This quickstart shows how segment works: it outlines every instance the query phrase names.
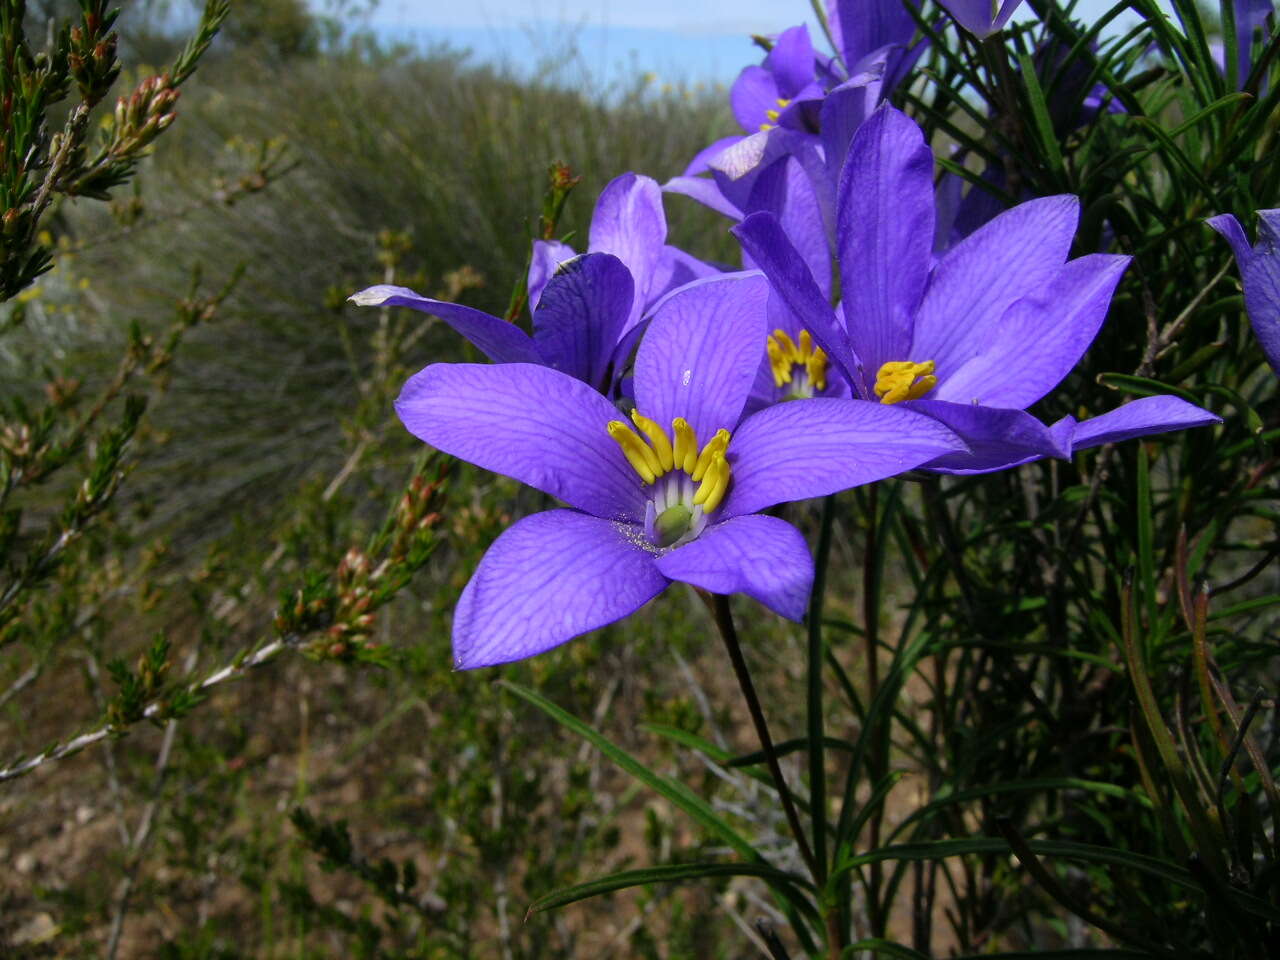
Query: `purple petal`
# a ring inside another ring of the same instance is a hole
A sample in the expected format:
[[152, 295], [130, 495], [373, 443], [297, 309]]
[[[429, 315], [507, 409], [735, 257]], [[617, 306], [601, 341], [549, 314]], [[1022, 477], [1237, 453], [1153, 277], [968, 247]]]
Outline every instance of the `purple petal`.
[[803, 257], [796, 250], [774, 216], [767, 213], [758, 213], [749, 217], [737, 227], [731, 229], [753, 261], [768, 278], [773, 288], [841, 371], [842, 375], [859, 390], [866, 391], [860, 362], [850, 347], [847, 335], [839, 323], [831, 306], [818, 287]]
[[728, 517], [757, 512], [778, 503], [817, 497], [905, 472], [944, 455], [966, 449], [958, 438], [937, 421], [898, 407], [855, 400], [817, 398], [785, 402], [759, 412], [742, 423], [727, 447], [732, 479], [720, 516]]
[[655, 567], [653, 554], [639, 545], [639, 529], [568, 510], [555, 510], [528, 516], [505, 531], [488, 549], [455, 607], [452, 632], [455, 669], [469, 669], [520, 660], [548, 650], [572, 638], [626, 617], [663, 591], [669, 582]]
[[423, 297], [408, 288], [386, 285], [376, 285], [354, 294], [348, 299], [360, 306], [405, 306], [440, 318], [496, 363], [543, 363], [543, 359], [529, 336], [511, 323], [478, 310], [460, 305]]
[[822, 220], [821, 209], [810, 179], [794, 157], [784, 156], [762, 171], [756, 179], [746, 207], [752, 212], [768, 212], [774, 214], [784, 232], [806, 263], [824, 298], [829, 300], [831, 291], [831, 254]]
[[777, 127], [764, 132], [749, 135], [722, 153], [709, 164], [722, 193], [732, 204], [747, 214], [754, 212], [748, 205], [755, 178], [766, 168], [783, 156], [793, 156], [809, 177], [823, 213], [824, 229], [833, 232], [834, 198], [832, 185], [826, 174], [825, 162], [820, 149], [821, 141], [815, 134]]
[[670, 179], [662, 187], [664, 192], [684, 195], [735, 221], [741, 220], [743, 216], [742, 211], [723, 194], [717, 180], [698, 176], [683, 176]]
[[886, 103], [876, 110], [854, 135], [841, 178], [837, 217], [837, 255], [840, 262], [841, 291], [853, 349], [865, 364], [871, 377], [885, 362], [908, 360], [912, 317], [920, 301], [930, 265], [934, 227], [932, 156], [918, 124]]
[[836, 44], [849, 70], [853, 71], [866, 55], [889, 44], [906, 44], [915, 32], [915, 21], [901, 0], [835, 0], [830, 19]]
[[1246, 308], [1255, 333], [1273, 369], [1280, 375], [1280, 210], [1260, 210], [1258, 224], [1257, 243], [1248, 262], [1241, 266], [1242, 283]]
[[1206, 223], [1228, 241], [1242, 270], [1252, 255], [1252, 250], [1246, 235], [1241, 225], [1235, 216], [1231, 214], [1223, 214], [1207, 219]]
[[717, 594], [745, 593], [784, 617], [796, 621], [803, 619], [814, 574], [813, 562], [803, 536], [791, 524], [774, 517], [754, 514], [734, 518], [708, 527], [697, 539], [658, 558], [656, 568], [666, 577], [684, 582]]
[[638, 321], [642, 307], [648, 296], [651, 279], [665, 243], [667, 225], [662, 205], [661, 189], [653, 179], [628, 172], [616, 178], [605, 187], [597, 200], [590, 228], [589, 251], [613, 254], [624, 263], [634, 279], [636, 296], [630, 323]]
[[968, 452], [947, 454], [927, 464], [926, 469], [950, 473], [977, 473], [988, 472], [1042, 457], [1070, 458], [1070, 435], [1060, 435], [1025, 411], [935, 400], [906, 401], [903, 405], [911, 410], [934, 418], [955, 432], [969, 447]]
[[739, 125], [749, 134], [759, 131], [762, 124], [768, 123], [767, 111], [778, 109], [777, 101], [780, 95], [777, 83], [772, 73], [763, 67], [754, 65], [744, 68], [735, 80], [730, 90], [730, 106]]
[[561, 264], [577, 255], [573, 248], [566, 244], [556, 241], [534, 240], [527, 281], [527, 290], [528, 302], [531, 310], [537, 309], [543, 289]]
[[1041, 297], [1029, 297], [1012, 304], [997, 326], [988, 349], [955, 372], [945, 375], [931, 399], [1022, 409], [1044, 396], [1068, 374], [1094, 339], [1110, 305], [1112, 294], [1130, 258], [1112, 255], [1094, 254], [1068, 262]]
[[1004, 212], [955, 246], [937, 263], [915, 319], [913, 338], [908, 358], [920, 362], [934, 360], [939, 378], [944, 380], [985, 348], [1007, 308], [1018, 298], [1041, 295], [1062, 269], [1068, 255], [1078, 219], [1079, 201], [1073, 196], [1058, 196], [1032, 200]]
[[703, 444], [719, 429], [732, 429], [738, 421], [765, 350], [768, 288], [766, 280], [757, 274], [729, 274], [697, 281], [674, 292], [656, 307], [637, 354], [635, 366], [635, 388], [637, 409], [666, 428], [674, 417], [685, 417]]
[[[709, 162], [725, 150], [742, 139], [742, 135], [735, 135], [728, 137], [722, 138], [714, 142], [697, 153], [683, 172], [683, 177], [692, 177], [709, 170]], [[665, 184], [662, 189], [666, 190]]]
[[607, 423], [621, 418], [614, 405], [583, 382], [543, 366], [520, 364], [432, 364], [410, 379], [396, 402], [396, 411], [411, 433], [438, 449], [492, 471], [507, 475], [599, 517], [638, 520], [643, 517], [645, 501], [640, 481], [607, 431]]
[[1073, 452], [1107, 443], [1118, 442], [1137, 437], [1223, 422], [1221, 418], [1177, 397], [1165, 395], [1140, 398], [1111, 411], [1078, 424], [1071, 439]]
[[992, 5], [990, 0], [938, 0], [965, 29], [981, 40], [1002, 28], [1020, 4], [1022, 0], [1005, 0], [994, 18], [992, 16]]
[[546, 286], [539, 306], [533, 316], [534, 340], [547, 365], [582, 380], [601, 392], [607, 392], [615, 372], [611, 368], [615, 350], [624, 332], [632, 311], [633, 285], [630, 273], [617, 257], [602, 253], [584, 255], [562, 264]]
[[874, 109], [880, 99], [883, 63], [879, 62], [875, 69], [859, 73], [829, 92], [822, 105], [820, 115], [820, 128], [827, 174], [831, 182], [838, 183], [853, 135]]
[[670, 245], [665, 245], [655, 270], [650, 286], [650, 293], [645, 308], [647, 309], [677, 288], [695, 280], [718, 275], [722, 272], [718, 267], [704, 262], [680, 249]]
[[815, 69], [814, 49], [806, 26], [802, 24], [788, 29], [779, 35], [772, 49], [765, 58], [764, 66], [775, 78], [780, 97], [793, 98], [813, 81]]

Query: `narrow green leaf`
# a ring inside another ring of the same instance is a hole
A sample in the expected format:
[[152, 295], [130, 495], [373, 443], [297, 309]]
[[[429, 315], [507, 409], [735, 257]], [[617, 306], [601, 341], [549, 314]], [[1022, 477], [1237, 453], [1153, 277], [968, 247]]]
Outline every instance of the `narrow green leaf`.
[[1058, 175], [1062, 174], [1064, 163], [1060, 147], [1056, 137], [1044, 94], [1039, 81], [1033, 61], [1028, 54], [1019, 54], [1017, 58], [1034, 123], [1051, 170]]
[[500, 685], [540, 709], [550, 717], [591, 743], [607, 757], [629, 774], [656, 791], [740, 854], [760, 863], [766, 862], [762, 855], [711, 808], [707, 802], [695, 794], [685, 785], [653, 771], [589, 726], [536, 692], [509, 681], [501, 680]]
[[527, 915], [561, 907], [576, 902], [620, 890], [649, 884], [681, 882], [689, 880], [721, 877], [750, 876], [765, 879], [778, 886], [798, 885], [807, 888], [807, 881], [800, 875], [789, 873], [758, 863], [695, 862], [695, 863], [661, 865], [620, 872], [559, 889], [536, 899], [529, 906]]

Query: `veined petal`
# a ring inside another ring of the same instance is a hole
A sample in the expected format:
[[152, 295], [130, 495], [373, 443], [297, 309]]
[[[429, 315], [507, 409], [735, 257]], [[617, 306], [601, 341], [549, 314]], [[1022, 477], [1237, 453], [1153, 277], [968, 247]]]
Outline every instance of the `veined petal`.
[[496, 363], [542, 363], [543, 359], [530, 337], [511, 323], [473, 308], [423, 297], [408, 288], [388, 285], [375, 285], [352, 295], [349, 299], [360, 306], [405, 306], [440, 318]]
[[646, 308], [653, 306], [667, 294], [684, 285], [698, 279], [717, 275], [723, 272], [719, 267], [705, 262], [672, 245], [664, 245], [651, 282]]
[[[726, 149], [742, 139], [742, 135], [732, 135], [715, 141], [697, 153], [683, 172], [683, 177], [692, 177], [710, 169], [708, 163]], [[666, 191], [666, 184], [662, 190]]]
[[937, 400], [922, 399], [905, 402], [902, 406], [935, 419], [950, 429], [968, 445], [969, 451], [961, 453], [950, 453], [927, 463], [925, 469], [951, 473], [982, 473], [1005, 468], [1012, 465], [1043, 457], [1070, 458], [1070, 435], [1060, 435], [1023, 410], [991, 407]]
[[821, 208], [810, 178], [793, 156], [783, 156], [758, 173], [746, 206], [751, 212], [768, 212], [774, 214], [785, 233], [805, 261], [824, 298], [829, 301], [831, 292], [831, 253], [823, 223]]
[[569, 245], [556, 241], [534, 240], [527, 280], [527, 293], [530, 310], [537, 309], [543, 289], [561, 264], [577, 256], [576, 251]]
[[804, 538], [796, 528], [781, 519], [753, 513], [710, 526], [695, 540], [658, 558], [655, 565], [664, 576], [719, 594], [745, 593], [784, 617], [796, 621], [803, 619], [814, 574], [813, 562]]
[[533, 318], [533, 338], [547, 365], [582, 380], [601, 392], [608, 392], [614, 371], [609, 368], [630, 317], [634, 298], [632, 277], [625, 265], [614, 255], [600, 253], [584, 255], [563, 263], [547, 284]]
[[410, 432], [438, 449], [489, 470], [507, 475], [599, 517], [637, 521], [643, 518], [645, 502], [641, 486], [617, 444], [608, 436], [607, 423], [620, 418], [615, 406], [582, 381], [544, 366], [521, 364], [432, 364], [410, 379], [396, 402], [396, 411]]
[[1213, 424], [1223, 422], [1219, 416], [1173, 396], [1166, 395], [1140, 398], [1099, 416], [1091, 418], [1076, 425], [1071, 440], [1073, 451], [1147, 435]]
[[832, 6], [830, 19], [836, 44], [848, 68], [851, 72], [868, 53], [890, 44], [906, 44], [915, 32], [915, 21], [902, 2], [881, 2], [877, 0], [836, 0]]
[[987, 350], [941, 380], [931, 399], [1022, 409], [1049, 392], [1067, 375], [1090, 345], [1106, 315], [1115, 288], [1130, 259], [1124, 256], [1093, 254], [1068, 262], [1041, 296], [1024, 298], [1010, 306], [1001, 320]]
[[802, 24], [787, 29], [779, 35], [772, 49], [765, 58], [764, 67], [775, 77], [780, 97], [791, 99], [813, 81], [815, 70], [815, 51], [806, 25]]
[[749, 134], [757, 132], [767, 120], [767, 111], [778, 109], [777, 101], [781, 95], [774, 75], [762, 66], [752, 65], [743, 69], [730, 88], [730, 106], [735, 118], [744, 131]]
[[795, 248], [775, 217], [768, 213], [758, 213], [749, 217], [731, 231], [740, 242], [744, 250], [769, 280], [772, 287], [827, 354], [856, 391], [869, 395], [869, 388], [860, 361], [850, 346], [847, 335], [839, 323], [832, 308], [817, 285], [803, 257]]
[[455, 668], [466, 669], [511, 662], [544, 652], [572, 638], [626, 617], [663, 591], [669, 582], [656, 568], [653, 554], [640, 545], [644, 534], [637, 528], [568, 510], [555, 510], [527, 516], [505, 531], [488, 549], [455, 607], [452, 633]]
[[1258, 215], [1257, 243], [1248, 264], [1241, 266], [1242, 283], [1246, 308], [1256, 335], [1273, 369], [1280, 375], [1280, 210], [1259, 210]]
[[1022, 0], [1005, 0], [993, 18], [992, 13], [992, 3], [988, 0], [939, 0], [942, 4], [963, 27], [980, 40], [1003, 28]]
[[728, 274], [697, 281], [674, 292], [656, 307], [638, 351], [635, 366], [635, 388], [637, 409], [666, 428], [674, 417], [685, 417], [702, 443], [708, 441], [718, 429], [732, 429], [737, 424], [766, 348], [768, 282], [759, 274]]
[[940, 381], [986, 348], [1008, 306], [1024, 296], [1040, 296], [1065, 264], [1078, 220], [1079, 202], [1074, 196], [1055, 196], [1028, 201], [1004, 212], [953, 247], [935, 266], [916, 316], [909, 357], [934, 360]]
[[822, 103], [819, 126], [828, 178], [833, 183], [839, 183], [841, 171], [848, 153], [851, 140], [857, 129], [874, 110], [881, 97], [884, 63], [882, 58], [872, 69], [860, 72], [830, 91]]
[[634, 280], [636, 306], [632, 309], [630, 325], [638, 321], [641, 309], [649, 294], [649, 286], [665, 242], [667, 228], [660, 186], [651, 178], [630, 172], [613, 179], [601, 193], [596, 203], [589, 235], [589, 252], [613, 254], [623, 262]]
[[743, 214], [739, 207], [723, 194], [716, 179], [698, 176], [680, 176], [668, 180], [662, 187], [664, 192], [685, 195], [718, 213], [735, 221], [742, 220]]
[[935, 214], [932, 177], [932, 154], [917, 123], [885, 103], [855, 132], [842, 173], [837, 201], [837, 256], [840, 263], [841, 293], [853, 348], [872, 374], [886, 362], [904, 360], [911, 343], [911, 322], [922, 295], [931, 261]]
[[817, 497], [902, 473], [949, 453], [966, 450], [959, 437], [935, 420], [901, 408], [858, 400], [814, 398], [778, 404], [753, 415], [739, 426], [727, 451], [733, 477], [720, 516], [728, 517], [757, 512], [774, 504]]

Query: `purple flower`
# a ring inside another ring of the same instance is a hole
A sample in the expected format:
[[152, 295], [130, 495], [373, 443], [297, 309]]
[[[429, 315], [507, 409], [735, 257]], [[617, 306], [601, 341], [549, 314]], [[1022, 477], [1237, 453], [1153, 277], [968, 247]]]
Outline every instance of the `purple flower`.
[[639, 336], [640, 328], [634, 321], [635, 309], [634, 285], [630, 272], [617, 257], [604, 253], [582, 255], [559, 265], [557, 272], [547, 283], [533, 315], [532, 337], [512, 323], [470, 307], [423, 297], [408, 288], [386, 285], [373, 286], [355, 294], [349, 299], [361, 306], [405, 306], [441, 318], [495, 363], [531, 363], [549, 366], [585, 382], [601, 393], [610, 394], [618, 384], [624, 364]]
[[[1227, 64], [1225, 45], [1219, 40], [1210, 43], [1210, 51], [1222, 72], [1229, 75], [1231, 70], [1235, 71], [1234, 81], [1237, 89], [1243, 89], [1246, 85], [1253, 66], [1253, 46], [1255, 34], [1261, 29], [1264, 42], [1268, 38], [1266, 20], [1274, 12], [1274, 0], [1232, 0], [1235, 27], [1236, 59], [1233, 64]], [[1175, 6], [1175, 11], [1180, 20], [1185, 24], [1181, 9]]]
[[1218, 418], [1173, 396], [1145, 398], [1080, 425], [1071, 417], [1049, 427], [1023, 411], [1066, 377], [1095, 337], [1128, 258], [1098, 254], [1066, 260], [1078, 218], [1078, 201], [1067, 195], [1026, 202], [994, 218], [935, 261], [932, 255], [935, 219], [931, 155], [919, 127], [902, 113], [885, 104], [856, 133], [839, 187], [836, 236], [843, 303], [837, 315], [775, 216], [754, 214], [732, 231], [860, 399], [902, 405], [942, 421], [966, 441], [970, 451], [938, 458], [927, 468], [948, 472], [986, 472], [1047, 456], [1068, 457], [1076, 450], [1128, 436], [1216, 422]]
[[1003, 28], [1023, 0], [1002, 0], [997, 11], [991, 0], [938, 0], [942, 4], [960, 25], [979, 39], [983, 39]]
[[[652, 178], [627, 172], [608, 183], [597, 199], [588, 235], [588, 253], [612, 253], [626, 266], [634, 282], [634, 298], [626, 329], [634, 327], [644, 313], [668, 292], [694, 279], [719, 273], [717, 269], [666, 243], [667, 223], [663, 209], [661, 188]], [[556, 241], [536, 240], [533, 247], [527, 285], [530, 306], [535, 309], [539, 304], [543, 290], [560, 265], [577, 255], [571, 246]]]
[[805, 25], [785, 30], [763, 64], [743, 69], [731, 91], [731, 106], [747, 135], [724, 138], [699, 152], [682, 175], [663, 184], [664, 191], [683, 194], [738, 222], [753, 212], [770, 211], [782, 220], [826, 290], [832, 250], [835, 190], [852, 134], [884, 96], [896, 88], [918, 58], [925, 45], [908, 46], [917, 26], [903, 0], [834, 0], [828, 17], [843, 66], [815, 52]]
[[1241, 275], [1246, 310], [1256, 335], [1273, 370], [1280, 376], [1280, 209], [1258, 210], [1257, 244], [1251, 248], [1246, 234], [1237, 219], [1232, 214], [1221, 214], [1210, 219], [1206, 222], [1231, 244]]
[[496, 363], [537, 363], [563, 371], [608, 395], [616, 389], [624, 366], [642, 331], [641, 321], [647, 310], [668, 292], [696, 278], [717, 274], [719, 270], [665, 243], [667, 229], [659, 186], [650, 178], [628, 173], [612, 180], [597, 200], [589, 234], [589, 254], [578, 256], [564, 243], [536, 241], [527, 282], [532, 314], [532, 337], [511, 322], [469, 307], [424, 297], [407, 288], [380, 284], [355, 293], [349, 300], [363, 306], [405, 306], [439, 317]]
[[765, 347], [768, 287], [762, 276], [737, 274], [698, 281], [676, 292], [655, 311], [634, 363], [636, 409], [628, 421], [610, 402], [578, 380], [538, 365], [435, 364], [410, 379], [395, 406], [412, 434], [450, 454], [521, 481], [562, 500], [568, 507], [522, 518], [492, 544], [463, 592], [453, 618], [454, 665], [467, 669], [525, 658], [629, 615], [676, 580], [716, 593], [744, 592], [787, 618], [802, 617], [814, 569], [804, 539], [789, 523], [758, 512], [777, 503], [814, 497], [893, 475], [962, 448], [952, 433], [933, 421], [904, 410], [847, 400], [812, 399], [777, 405], [743, 420], [742, 413]]

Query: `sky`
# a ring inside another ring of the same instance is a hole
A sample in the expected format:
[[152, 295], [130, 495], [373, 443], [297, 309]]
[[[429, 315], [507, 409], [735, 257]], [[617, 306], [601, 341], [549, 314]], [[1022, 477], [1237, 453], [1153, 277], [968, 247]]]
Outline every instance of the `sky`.
[[[803, 20], [818, 35], [809, 0], [378, 0], [369, 24], [381, 38], [425, 46], [440, 43], [471, 51], [474, 61], [504, 61], [522, 74], [556, 68], [571, 45], [579, 52], [575, 68], [606, 82], [639, 72], [652, 74], [660, 82], [695, 84], [729, 84], [744, 65], [758, 61], [760, 55], [749, 39], [751, 33], [776, 33]], [[1107, 10], [1115, 0], [1080, 0], [1080, 16], [1085, 19]]]

